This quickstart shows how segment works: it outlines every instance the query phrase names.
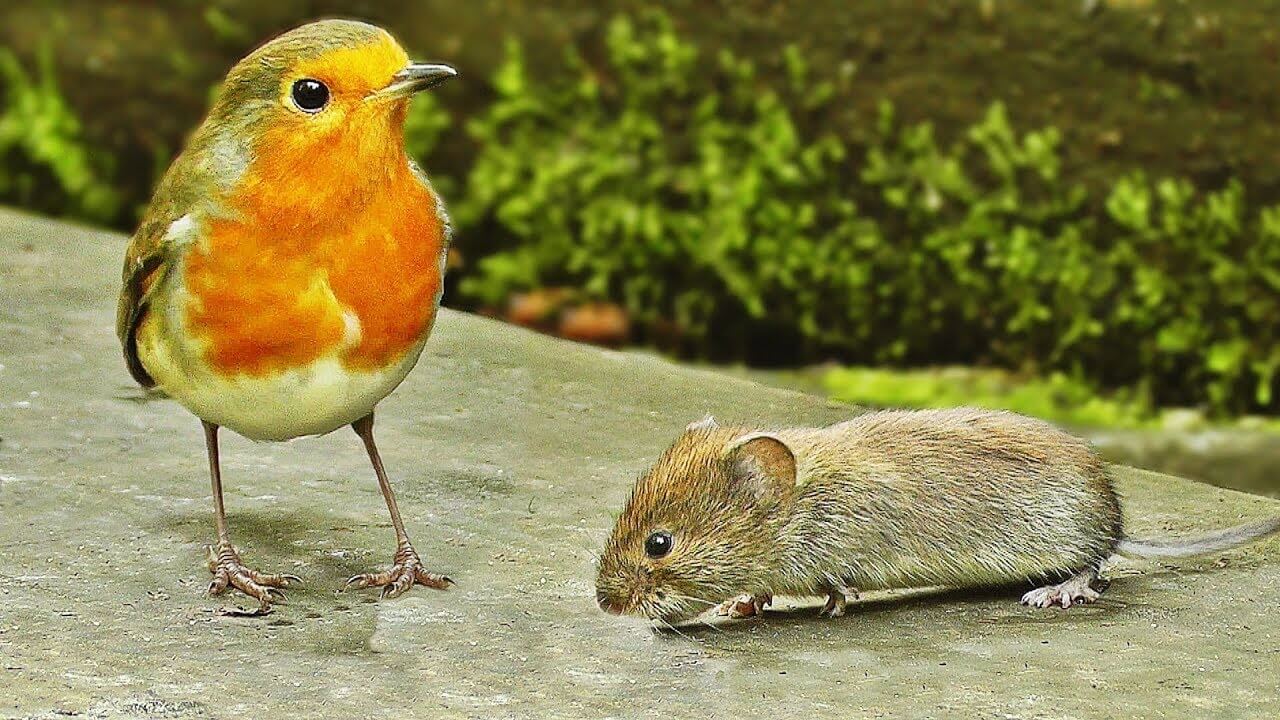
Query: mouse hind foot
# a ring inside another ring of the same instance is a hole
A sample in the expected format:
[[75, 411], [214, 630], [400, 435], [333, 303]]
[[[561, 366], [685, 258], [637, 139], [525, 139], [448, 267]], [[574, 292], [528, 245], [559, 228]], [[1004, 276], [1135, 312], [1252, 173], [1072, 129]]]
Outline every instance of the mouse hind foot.
[[1057, 584], [1044, 586], [1028, 592], [1021, 597], [1021, 604], [1042, 608], [1047, 608], [1058, 605], [1065, 609], [1075, 604], [1091, 603], [1100, 597], [1101, 588], [1095, 590], [1094, 585], [1100, 576], [1096, 568], [1088, 568]]
[[819, 613], [821, 617], [832, 618], [837, 618], [844, 615], [849, 601], [856, 601], [859, 597], [858, 591], [854, 588], [849, 586], [832, 586], [827, 591], [827, 596], [825, 604]]

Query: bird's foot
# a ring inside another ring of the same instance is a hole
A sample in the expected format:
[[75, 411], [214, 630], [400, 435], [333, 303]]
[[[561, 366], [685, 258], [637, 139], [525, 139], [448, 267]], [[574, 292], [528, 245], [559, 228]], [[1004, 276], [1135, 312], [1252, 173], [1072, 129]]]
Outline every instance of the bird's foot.
[[449, 577], [426, 570], [412, 545], [406, 541], [401, 543], [395, 555], [392, 567], [385, 571], [355, 575], [347, 581], [344, 590], [374, 587], [382, 587], [381, 598], [387, 599], [396, 597], [408, 591], [415, 585], [422, 585], [438, 589], [446, 589], [454, 583]]
[[1100, 591], [1092, 588], [1099, 574], [1094, 569], [1088, 569], [1058, 584], [1045, 586], [1025, 593], [1021, 599], [1022, 604], [1042, 608], [1047, 608], [1059, 605], [1064, 609], [1069, 608], [1074, 604], [1082, 604], [1094, 602], [1100, 597]]
[[206, 546], [209, 570], [214, 576], [207, 589], [210, 595], [217, 596], [226, 592], [228, 588], [234, 588], [259, 601], [258, 614], [266, 614], [274, 602], [284, 602], [287, 598], [281, 589], [301, 582], [301, 578], [295, 575], [262, 573], [243, 564], [236, 549], [229, 543], [220, 543], [216, 546]]
[[771, 604], [773, 599], [771, 594], [764, 594], [753, 596], [748, 594], [744, 594], [726, 601], [716, 608], [716, 615], [726, 616], [732, 619], [742, 619], [762, 615], [765, 607]]
[[849, 601], [858, 599], [859, 595], [856, 589], [849, 587], [840, 587], [827, 590], [827, 601], [820, 612], [820, 616], [830, 618], [836, 618], [844, 615]]

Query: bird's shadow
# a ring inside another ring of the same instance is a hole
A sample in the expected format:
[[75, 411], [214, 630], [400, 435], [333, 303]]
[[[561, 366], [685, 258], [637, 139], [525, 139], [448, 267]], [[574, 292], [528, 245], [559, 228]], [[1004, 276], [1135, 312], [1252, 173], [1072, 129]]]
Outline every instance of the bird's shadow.
[[168, 395], [160, 390], [152, 388], [144, 388], [134, 385], [122, 385], [117, 388], [117, 392], [113, 395], [114, 399], [135, 404], [142, 405], [150, 403], [169, 399]]
[[[392, 530], [389, 523], [350, 524], [330, 515], [302, 510], [258, 510], [250, 509], [227, 513], [227, 520], [232, 541], [247, 565], [266, 572], [287, 572], [304, 575], [303, 590], [338, 589], [351, 575], [380, 569], [389, 562], [394, 549]], [[198, 563], [204, 563], [204, 546], [212, 544], [216, 537], [210, 513], [204, 510], [165, 514], [156, 521], [159, 526], [199, 549]], [[385, 543], [369, 542], [366, 537], [386, 533]], [[303, 572], [293, 569], [300, 566]]]

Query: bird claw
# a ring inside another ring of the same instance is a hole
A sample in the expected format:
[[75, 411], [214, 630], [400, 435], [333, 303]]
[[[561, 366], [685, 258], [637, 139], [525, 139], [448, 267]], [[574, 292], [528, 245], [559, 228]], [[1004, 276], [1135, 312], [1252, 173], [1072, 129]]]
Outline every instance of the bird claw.
[[381, 587], [380, 599], [393, 599], [411, 590], [414, 585], [422, 585], [438, 589], [446, 589], [455, 582], [447, 576], [427, 571], [422, 565], [419, 557], [409, 543], [403, 543], [397, 551], [391, 568], [385, 571], [353, 575], [346, 582], [342, 591], [375, 587]]
[[358, 589], [366, 587], [374, 583], [369, 581], [370, 576], [365, 574], [359, 574], [350, 577], [344, 584], [342, 591], [345, 592], [352, 589]]
[[209, 571], [215, 575], [207, 587], [208, 594], [212, 596], [223, 595], [229, 588], [234, 588], [259, 601], [259, 614], [268, 612], [272, 604], [287, 604], [287, 595], [280, 589], [295, 584], [301, 584], [301, 578], [291, 574], [272, 574], [260, 572], [243, 564], [236, 549], [230, 543], [207, 547]]

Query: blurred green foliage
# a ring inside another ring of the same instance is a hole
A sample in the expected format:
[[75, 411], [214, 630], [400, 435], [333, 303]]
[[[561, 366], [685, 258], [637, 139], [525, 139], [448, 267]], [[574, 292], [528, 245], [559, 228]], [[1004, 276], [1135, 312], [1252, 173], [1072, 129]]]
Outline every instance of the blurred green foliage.
[[822, 392], [835, 399], [861, 406], [883, 408], [940, 408], [966, 406], [1014, 411], [1064, 425], [1090, 428], [1187, 430], [1230, 427], [1242, 430], [1280, 433], [1280, 418], [1251, 415], [1238, 417], [1225, 424], [1219, 418], [1211, 419], [1198, 409], [1153, 407], [1149, 397], [1132, 389], [1100, 390], [1084, 380], [1055, 371], [1043, 377], [1025, 376], [995, 368], [949, 367], [922, 369], [899, 369], [860, 367], [838, 367], [763, 374], [766, 381]]
[[442, 133], [450, 126], [453, 121], [450, 115], [440, 104], [434, 95], [424, 93], [416, 96], [411, 105], [405, 123], [405, 149], [412, 157], [421, 158], [428, 156], [436, 147], [440, 140]]
[[828, 111], [834, 82], [851, 82], [854, 68], [818, 81], [795, 51], [787, 51], [785, 78], [762, 78], [752, 63], [725, 53], [709, 59], [677, 35], [663, 15], [617, 19], [609, 26], [603, 62], [589, 63], [574, 49], [566, 51], [567, 81], [542, 83], [527, 75], [519, 45], [510, 44], [506, 62], [493, 80], [496, 100], [467, 127], [480, 152], [454, 207], [462, 233], [483, 227], [488, 251], [462, 283], [463, 294], [482, 304], [497, 304], [513, 291], [564, 284], [622, 304], [642, 323], [674, 322], [695, 354], [726, 357], [745, 353], [743, 341], [790, 347], [797, 359], [833, 356], [855, 363], [906, 365], [972, 363], [1067, 375], [1105, 386], [1128, 386], [1159, 403], [1206, 404], [1217, 411], [1274, 410], [1280, 352], [1274, 317], [1280, 317], [1280, 207], [1252, 209], [1238, 182], [1213, 192], [1199, 192], [1187, 181], [1127, 175], [1100, 198], [1060, 179], [1061, 136], [1054, 128], [1018, 133], [999, 102], [955, 143], [939, 143], [929, 124], [903, 125], [885, 103], [872, 139], [860, 145], [834, 135], [806, 136], [803, 114]]
[[1144, 398], [1129, 392], [1106, 394], [1084, 382], [1061, 373], [1052, 373], [1043, 378], [1018, 378], [1005, 371], [990, 369], [951, 368], [931, 370], [899, 371], [860, 367], [830, 369], [822, 378], [823, 385], [830, 397], [859, 405], [881, 407], [937, 408], [969, 406], [1008, 410], [1065, 424], [1090, 427], [1129, 428], [1157, 427], [1161, 424], [1159, 415]]
[[494, 83], [498, 96], [490, 110], [467, 125], [481, 151], [455, 208], [463, 228], [492, 219], [510, 240], [508, 247], [481, 260], [477, 272], [462, 283], [463, 293], [487, 303], [497, 303], [511, 290], [549, 284], [570, 284], [592, 295], [619, 301], [641, 322], [671, 321], [704, 347], [713, 337], [726, 338], [745, 325], [779, 317], [800, 326], [804, 337], [834, 336], [844, 329], [827, 316], [821, 294], [844, 291], [848, 279], [838, 265], [853, 259], [849, 246], [820, 239], [831, 228], [863, 224], [850, 201], [831, 202], [831, 181], [849, 172], [842, 144], [834, 137], [802, 139], [793, 115], [819, 110], [832, 94], [830, 82], [810, 82], [804, 62], [793, 52], [787, 56], [789, 73], [776, 87], [757, 78], [754, 65], [726, 53], [709, 60], [674, 34], [666, 18], [656, 14], [639, 23], [620, 17], [610, 25], [606, 41], [609, 62], [603, 75], [570, 49], [565, 61], [578, 71], [573, 81], [541, 86], [526, 76], [519, 46], [512, 44]]
[[82, 139], [80, 123], [61, 96], [54, 76], [51, 49], [46, 45], [41, 49], [38, 73], [29, 75], [10, 51], [0, 48], [0, 85], [3, 89], [3, 103], [0, 107], [0, 202], [22, 205], [53, 214], [66, 215], [95, 222], [108, 222], [116, 216], [122, 206], [120, 197], [110, 184], [111, 167], [109, 158], [92, 152]]

